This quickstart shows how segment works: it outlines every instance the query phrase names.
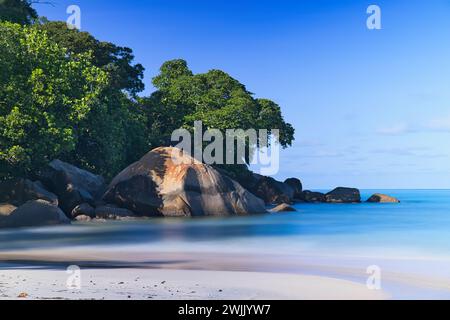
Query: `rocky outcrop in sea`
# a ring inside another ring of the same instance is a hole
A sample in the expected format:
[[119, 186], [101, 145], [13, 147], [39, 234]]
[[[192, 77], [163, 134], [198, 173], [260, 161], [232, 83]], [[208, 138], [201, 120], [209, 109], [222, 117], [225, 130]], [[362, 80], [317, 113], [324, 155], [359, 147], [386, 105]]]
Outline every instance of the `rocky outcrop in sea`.
[[[339, 187], [325, 194], [302, 189], [304, 184], [297, 178], [290, 178], [282, 182], [270, 177], [253, 174], [244, 181], [236, 182], [225, 173], [198, 161], [175, 148], [161, 147], [151, 151], [138, 161], [123, 170], [107, 185], [102, 177], [59, 160], [54, 160], [41, 170], [38, 182], [25, 179], [16, 179], [0, 182], [0, 228], [13, 228], [65, 224], [75, 221], [83, 222], [113, 220], [125, 220], [158, 217], [242, 216], [269, 212], [295, 212], [294, 203], [361, 203], [361, 195], [359, 189]], [[375, 194], [366, 201], [372, 203], [399, 203], [398, 199], [382, 194]]]

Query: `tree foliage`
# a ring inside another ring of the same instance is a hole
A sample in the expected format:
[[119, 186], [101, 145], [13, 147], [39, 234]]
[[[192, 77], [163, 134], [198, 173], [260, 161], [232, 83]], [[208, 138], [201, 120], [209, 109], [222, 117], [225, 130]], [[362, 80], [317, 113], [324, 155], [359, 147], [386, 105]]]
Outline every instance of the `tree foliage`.
[[[144, 89], [142, 64], [134, 64], [134, 57], [131, 49], [100, 41], [88, 33], [68, 29], [64, 22], [50, 22], [42, 18], [40, 23], [29, 24], [38, 17], [28, 1], [12, 0], [0, 0], [0, 79], [0, 179], [15, 176], [32, 177], [51, 160], [57, 158], [101, 174], [109, 178], [153, 148], [172, 145], [171, 136], [173, 131], [181, 127], [192, 129], [194, 121], [202, 121], [205, 129], [218, 129], [223, 132], [228, 129], [273, 129], [280, 129], [279, 143], [284, 147], [290, 146], [294, 138], [294, 128], [284, 121], [280, 107], [273, 101], [255, 98], [241, 83], [223, 71], [213, 70], [203, 74], [194, 74], [184, 60], [173, 60], [162, 64], [159, 74], [152, 81], [157, 90], [147, 97], [140, 98], [136, 95]], [[252, 174], [244, 164], [223, 168], [236, 177]], [[249, 150], [257, 147], [245, 141]]]
[[37, 12], [33, 9], [31, 5], [31, 1], [27, 0], [0, 0], [0, 21], [7, 21], [15, 23], [23, 24], [29, 24], [38, 17]]
[[114, 89], [123, 90], [134, 96], [138, 93], [144, 90], [143, 76], [144, 68], [141, 64], [133, 64], [134, 56], [131, 48], [117, 46], [111, 43], [99, 41], [87, 32], [82, 32], [75, 29], [68, 29], [65, 22], [52, 21], [54, 22], [45, 21], [37, 27], [41, 30], [45, 31], [50, 38], [64, 48], [70, 53], [75, 55], [81, 53], [92, 52], [92, 63], [96, 66], [110, 74], [110, 86]]
[[290, 146], [294, 138], [294, 130], [292, 126], [284, 121], [280, 107], [275, 103], [267, 99], [255, 99], [245, 86], [225, 72], [218, 70], [212, 70], [203, 74], [193, 74], [184, 60], [173, 60], [164, 63], [160, 70], [160, 74], [153, 79], [153, 84], [158, 90], [142, 102], [146, 107], [148, 118], [152, 120], [153, 132], [157, 132], [161, 143], [170, 144], [170, 135], [172, 131], [180, 127], [192, 128], [194, 121], [202, 121], [205, 129], [218, 129], [224, 132], [228, 129], [258, 130], [265, 129], [280, 129], [279, 143], [284, 147]]
[[23, 27], [17, 24], [0, 23], [0, 70], [2, 70], [0, 80], [0, 155], [1, 171], [28, 173], [60, 154], [72, 151], [77, 143], [77, 128], [88, 116], [107, 84], [107, 74], [91, 64], [91, 57], [87, 54], [81, 54], [71, 58], [67, 58], [65, 50], [49, 40], [44, 34], [31, 27]]
[[138, 107], [122, 92], [111, 85], [111, 78], [107, 72], [94, 65], [94, 59], [90, 51], [82, 53], [68, 55], [67, 51], [36, 27], [23, 27], [17, 24], [0, 23], [0, 112], [0, 175], [4, 177], [8, 175], [32, 175], [54, 158], [59, 158], [110, 177], [135, 158], [131, 151], [131, 146], [139, 142], [138, 150], [143, 150], [146, 136], [144, 122]]

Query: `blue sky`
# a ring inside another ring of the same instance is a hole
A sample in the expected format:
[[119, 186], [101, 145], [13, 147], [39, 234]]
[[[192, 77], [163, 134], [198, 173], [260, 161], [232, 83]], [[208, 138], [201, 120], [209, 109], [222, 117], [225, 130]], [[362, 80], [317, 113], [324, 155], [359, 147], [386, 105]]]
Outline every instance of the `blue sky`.
[[[90, 32], [100, 39], [133, 48], [137, 61], [145, 66], [146, 93], [152, 92], [151, 79], [164, 61], [175, 58], [185, 58], [194, 72], [205, 72], [211, 69], [222, 69], [241, 81], [257, 97], [269, 98], [281, 105], [285, 118], [296, 127], [296, 141], [292, 148], [282, 151], [279, 179], [294, 176], [300, 177], [308, 189], [328, 189], [339, 185], [363, 188], [450, 188], [450, 0], [420, 1], [334, 1], [330, 0], [284, 1], [244, 0], [139, 0], [129, 1], [83, 0], [54, 0], [54, 6], [39, 4], [35, 6], [40, 14], [52, 20], [67, 20], [66, 8], [72, 4], [80, 5], [82, 15], [82, 29]], [[382, 11], [382, 30], [367, 30], [366, 25], [366, 8], [373, 3], [379, 5]]]

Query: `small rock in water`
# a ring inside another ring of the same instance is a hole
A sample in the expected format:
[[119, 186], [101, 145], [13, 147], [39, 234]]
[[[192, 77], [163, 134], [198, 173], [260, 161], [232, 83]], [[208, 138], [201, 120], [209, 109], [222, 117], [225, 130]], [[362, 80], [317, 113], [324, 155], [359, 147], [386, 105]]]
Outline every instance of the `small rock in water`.
[[89, 222], [93, 219], [92, 218], [86, 215], [80, 215], [76, 217], [75, 220], [79, 222]]
[[270, 212], [274, 213], [287, 212], [293, 212], [297, 211], [297, 210], [288, 204], [284, 203], [284, 204], [279, 205], [276, 207], [270, 210]]
[[380, 194], [379, 193], [372, 195], [367, 201], [367, 202], [372, 203], [400, 203], [400, 201], [396, 198], [384, 194]]
[[361, 201], [360, 191], [358, 189], [354, 188], [339, 187], [325, 195], [326, 199], [326, 202], [331, 203], [360, 203]]

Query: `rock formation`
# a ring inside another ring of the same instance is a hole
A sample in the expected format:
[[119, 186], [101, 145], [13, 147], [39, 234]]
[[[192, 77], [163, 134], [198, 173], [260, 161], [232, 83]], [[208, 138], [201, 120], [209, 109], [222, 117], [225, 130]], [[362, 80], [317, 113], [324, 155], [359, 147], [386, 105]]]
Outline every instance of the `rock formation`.
[[293, 199], [300, 199], [302, 195], [303, 188], [302, 184], [300, 180], [296, 178], [290, 178], [286, 180], [285, 181], [284, 183], [291, 187], [294, 191]]
[[326, 199], [327, 202], [332, 203], [360, 203], [361, 201], [360, 191], [359, 190], [354, 188], [349, 188], [339, 187], [325, 195]]
[[299, 196], [297, 200], [309, 203], [319, 203], [326, 202], [326, 199], [325, 194], [318, 192], [313, 192], [308, 190], [304, 190]]
[[372, 195], [367, 201], [367, 202], [372, 203], [400, 203], [400, 201], [396, 198], [384, 194], [380, 194], [379, 193]]
[[288, 212], [296, 212], [297, 210], [288, 204], [281, 204], [270, 210], [269, 211], [273, 213]]
[[282, 182], [278, 181], [271, 177], [262, 176], [255, 173], [251, 182], [247, 186], [248, 190], [259, 198], [263, 200], [267, 205], [274, 204], [291, 203], [294, 198], [294, 189], [287, 184]]
[[122, 171], [112, 182], [104, 195], [103, 200], [108, 203], [113, 203], [121, 207], [126, 208], [142, 216], [209, 216], [242, 215], [262, 213], [266, 211], [263, 201], [246, 190], [239, 184], [208, 165], [202, 163], [174, 148], [157, 148], [146, 155], [140, 160]]
[[38, 181], [34, 182], [30, 180], [26, 179], [15, 179], [11, 180], [0, 182], [0, 202], [7, 203], [17, 206], [22, 205], [31, 200], [44, 200], [56, 206], [58, 205], [58, 199], [56, 195], [45, 189], [41, 182]]
[[0, 228], [8, 228], [31, 227], [65, 224], [69, 224], [70, 220], [65, 215], [58, 207], [44, 200], [33, 200], [26, 203], [10, 213], [9, 215], [4, 216], [0, 216]]
[[87, 171], [78, 168], [70, 164], [58, 160], [54, 160], [41, 172], [41, 180], [47, 188], [58, 196], [60, 208], [70, 217], [74, 208], [81, 204], [86, 203], [93, 205], [96, 199], [100, 197], [105, 189], [105, 183], [103, 178]]

